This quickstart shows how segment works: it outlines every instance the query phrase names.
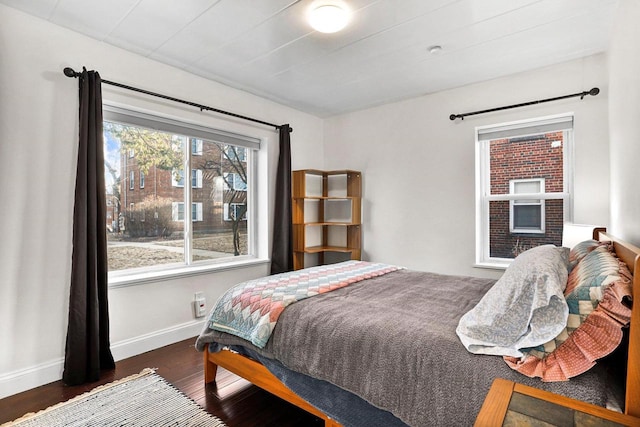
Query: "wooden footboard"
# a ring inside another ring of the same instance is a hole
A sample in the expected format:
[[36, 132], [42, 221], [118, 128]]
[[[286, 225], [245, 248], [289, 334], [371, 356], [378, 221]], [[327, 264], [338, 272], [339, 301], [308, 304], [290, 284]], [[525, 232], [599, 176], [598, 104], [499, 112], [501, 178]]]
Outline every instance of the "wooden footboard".
[[206, 347], [204, 354], [204, 370], [205, 382], [208, 383], [215, 381], [218, 366], [222, 367], [227, 370], [247, 380], [257, 386], [312, 414], [324, 420], [326, 427], [342, 427], [339, 423], [333, 420], [293, 392], [287, 387], [275, 376], [260, 363], [250, 358], [228, 350], [224, 350], [214, 353], [210, 353]]

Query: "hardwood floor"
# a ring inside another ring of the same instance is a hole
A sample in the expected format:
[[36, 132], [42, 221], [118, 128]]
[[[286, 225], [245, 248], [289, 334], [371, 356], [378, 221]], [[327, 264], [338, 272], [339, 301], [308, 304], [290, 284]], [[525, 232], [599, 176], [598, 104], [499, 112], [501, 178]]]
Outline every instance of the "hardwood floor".
[[196, 337], [117, 362], [115, 370], [104, 373], [100, 381], [86, 385], [70, 387], [59, 381], [17, 394], [0, 400], [0, 424], [18, 418], [26, 413], [40, 410], [90, 390], [99, 385], [139, 372], [145, 368], [157, 368], [156, 372], [212, 414], [220, 418], [230, 427], [264, 427], [268, 426], [293, 427], [323, 426], [323, 421], [270, 394], [227, 371], [219, 367], [216, 382], [205, 386], [203, 378], [203, 354], [195, 350], [194, 345]]

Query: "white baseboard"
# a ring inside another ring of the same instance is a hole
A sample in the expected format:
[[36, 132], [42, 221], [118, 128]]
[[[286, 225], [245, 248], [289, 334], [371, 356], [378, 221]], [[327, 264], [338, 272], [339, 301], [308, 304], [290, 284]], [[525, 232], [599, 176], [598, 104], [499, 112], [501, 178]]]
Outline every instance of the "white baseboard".
[[61, 358], [19, 370], [7, 373], [0, 376], [0, 398], [2, 398], [52, 382], [56, 381], [62, 378], [62, 373], [65, 359]]
[[116, 361], [137, 355], [158, 348], [199, 335], [204, 325], [204, 319], [192, 321], [129, 339], [117, 342], [111, 345], [111, 351], [113, 356]]
[[[202, 331], [204, 320], [195, 320], [189, 322], [136, 337], [120, 341], [111, 345], [111, 349], [114, 359], [117, 361], [174, 343], [182, 340], [197, 336]], [[0, 375], [0, 399], [15, 394], [46, 384], [56, 381], [61, 380], [64, 364], [64, 357], [26, 368]]]

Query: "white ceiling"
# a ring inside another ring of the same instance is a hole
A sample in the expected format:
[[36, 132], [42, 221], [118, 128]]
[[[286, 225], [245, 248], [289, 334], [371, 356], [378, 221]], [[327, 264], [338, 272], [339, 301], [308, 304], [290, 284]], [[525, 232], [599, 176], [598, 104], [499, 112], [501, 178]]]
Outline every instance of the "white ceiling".
[[[304, 19], [312, 0], [0, 0], [0, 2], [88, 36], [196, 74], [276, 101], [322, 117], [338, 114], [541, 67], [605, 51], [608, 47], [613, 16], [618, 0], [346, 0], [353, 11], [352, 20], [346, 30], [333, 34], [313, 32]], [[443, 50], [434, 56], [427, 51], [431, 45], [441, 45]], [[144, 88], [158, 91], [162, 88]]]

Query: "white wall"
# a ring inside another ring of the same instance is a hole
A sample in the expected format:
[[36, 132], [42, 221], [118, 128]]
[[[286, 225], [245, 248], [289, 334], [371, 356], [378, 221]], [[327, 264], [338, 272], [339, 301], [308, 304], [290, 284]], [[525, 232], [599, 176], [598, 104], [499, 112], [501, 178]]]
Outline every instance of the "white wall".
[[[294, 130], [292, 137], [292, 155], [294, 169], [311, 164], [322, 168], [322, 121], [315, 117], [101, 43], [0, 5], [0, 180], [0, 198], [3, 202], [0, 227], [0, 397], [60, 378], [66, 331], [70, 270], [73, 200], [78, 131], [78, 81], [64, 76], [61, 70], [66, 66], [98, 70], [103, 78], [152, 90], [276, 123], [290, 123]], [[111, 333], [114, 355], [118, 358], [197, 334], [202, 323], [194, 321], [190, 306], [195, 291], [204, 291], [210, 306], [224, 289], [239, 281], [267, 274], [268, 264], [258, 266], [110, 290]], [[259, 184], [273, 193], [277, 148], [277, 133], [270, 129], [162, 102], [104, 85], [104, 100], [148, 109], [265, 139], [271, 158]]]
[[[501, 272], [474, 268], [475, 228], [475, 196], [474, 147], [475, 127], [568, 112], [575, 112], [575, 222], [607, 225], [609, 217], [609, 179], [607, 110], [608, 82], [605, 55], [599, 55], [547, 68], [330, 118], [325, 121], [325, 168], [330, 169], [350, 168], [363, 171], [363, 257], [370, 260], [400, 264], [414, 269], [454, 274], [497, 277]], [[448, 118], [451, 113], [463, 113], [590, 90], [594, 85], [601, 89], [600, 95], [582, 100], [578, 98], [470, 117], [452, 122]]]
[[611, 233], [640, 246], [640, 192], [637, 187], [640, 177], [640, 29], [638, 23], [640, 19], [640, 3], [636, 0], [622, 0], [619, 6], [610, 51], [609, 70], [611, 91], [609, 105], [610, 113], [611, 167]]

